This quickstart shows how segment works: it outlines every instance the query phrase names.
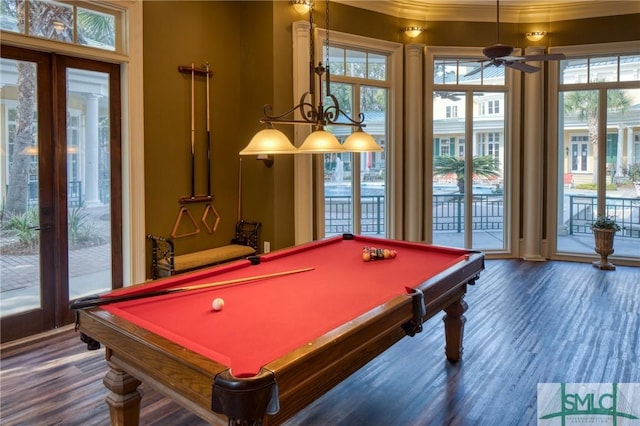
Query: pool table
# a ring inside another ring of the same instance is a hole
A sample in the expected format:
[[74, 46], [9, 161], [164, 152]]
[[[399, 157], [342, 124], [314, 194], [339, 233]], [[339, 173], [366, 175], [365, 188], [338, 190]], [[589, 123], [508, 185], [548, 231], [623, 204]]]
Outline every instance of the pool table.
[[[129, 287], [96, 297], [104, 304], [72, 305], [77, 314], [77, 328], [86, 343], [106, 346], [106, 358], [109, 369], [104, 379], [112, 424], [138, 424], [141, 393], [137, 388], [143, 381], [213, 424], [231, 422], [278, 424], [292, 416], [405, 336], [420, 332], [424, 321], [444, 310], [445, 353], [448, 360], [455, 362], [461, 358], [466, 305], [463, 299], [469, 284], [473, 284], [485, 266], [482, 252], [387, 239], [345, 234], [225, 264]], [[364, 247], [396, 250], [396, 257], [364, 261], [362, 254]], [[225, 300], [222, 310], [212, 310], [212, 302], [216, 297]]]

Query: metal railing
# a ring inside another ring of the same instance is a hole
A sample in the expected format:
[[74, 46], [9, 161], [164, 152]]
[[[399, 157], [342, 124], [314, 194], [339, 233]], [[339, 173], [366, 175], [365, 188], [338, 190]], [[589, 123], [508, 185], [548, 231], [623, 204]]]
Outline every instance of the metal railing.
[[[613, 218], [622, 228], [621, 235], [629, 237], [640, 238], [640, 199], [612, 197], [607, 197], [605, 205], [605, 214]], [[581, 234], [592, 234], [591, 225], [596, 219], [597, 203], [597, 196], [579, 195], [570, 195], [566, 196], [569, 200], [568, 205], [569, 208], [568, 219], [565, 223], [567, 227], [567, 231], [570, 235]]]
[[[462, 232], [464, 228], [464, 194], [459, 194], [433, 195], [433, 230], [445, 232]], [[504, 194], [488, 194], [486, 195], [473, 195], [472, 200], [472, 229], [480, 231], [504, 230]], [[620, 235], [640, 239], [640, 199], [607, 197], [607, 215], [614, 217], [623, 229]], [[566, 225], [570, 234], [591, 234], [591, 224], [595, 219], [597, 200], [596, 196], [569, 195], [567, 204], [569, 215]], [[352, 209], [350, 196], [325, 196], [325, 231], [327, 235], [351, 232]], [[362, 211], [361, 224], [361, 234], [383, 235], [385, 231], [385, 196], [370, 196], [362, 195], [361, 200]]]
[[[82, 181], [69, 181], [68, 183], [67, 196], [68, 206], [73, 207], [79, 207], [83, 205], [82, 192]], [[38, 192], [39, 184], [37, 180], [28, 181], [27, 202], [27, 206], [32, 207], [38, 205], [39, 196]]]
[[[328, 235], [352, 232], [352, 219], [351, 196], [325, 196], [325, 233]], [[361, 196], [361, 233], [371, 235], [384, 235], [385, 231], [385, 196], [381, 195], [373, 196]]]

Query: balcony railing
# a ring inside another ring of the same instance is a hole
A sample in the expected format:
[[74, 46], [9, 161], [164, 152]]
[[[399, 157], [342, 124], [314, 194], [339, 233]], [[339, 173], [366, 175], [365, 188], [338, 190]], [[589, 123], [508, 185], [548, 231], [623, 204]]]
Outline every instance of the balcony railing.
[[[352, 232], [351, 221], [352, 217], [351, 196], [325, 196], [325, 233], [329, 235]], [[371, 235], [384, 235], [385, 231], [384, 215], [385, 213], [385, 196], [376, 195], [374, 196], [361, 196], [361, 233]]]
[[[433, 195], [433, 231], [438, 232], [462, 232], [464, 228], [464, 194], [459, 194]], [[472, 230], [481, 231], [502, 230], [504, 226], [504, 195], [500, 194], [473, 195], [472, 217]], [[640, 239], [640, 199], [607, 197], [607, 215], [614, 217], [623, 228], [622, 235]], [[569, 234], [592, 234], [590, 224], [595, 220], [596, 196], [576, 196], [572, 195], [567, 197], [569, 216], [567, 224]], [[350, 196], [325, 196], [325, 234], [330, 235], [351, 232], [351, 223], [352, 213]], [[361, 226], [361, 234], [381, 235], [385, 233], [384, 219], [385, 209], [385, 196], [363, 196], [361, 198], [362, 213]]]
[[[640, 199], [629, 198], [607, 197], [605, 207], [606, 215], [613, 218], [622, 228], [621, 235], [636, 238], [640, 238]], [[581, 234], [591, 234], [591, 224], [596, 220], [597, 202], [597, 197], [585, 195], [567, 195], [569, 212], [568, 219], [565, 224], [570, 235]]]

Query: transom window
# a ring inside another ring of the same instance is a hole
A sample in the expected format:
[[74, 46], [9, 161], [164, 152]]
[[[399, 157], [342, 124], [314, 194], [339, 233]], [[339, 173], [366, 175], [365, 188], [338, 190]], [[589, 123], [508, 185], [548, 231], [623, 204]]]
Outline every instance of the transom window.
[[77, 45], [112, 51], [121, 51], [122, 41], [119, 36], [122, 32], [122, 11], [101, 6], [91, 3], [82, 3], [82, 7], [74, 4], [53, 1], [15, 0], [3, 0], [0, 9], [0, 30]]
[[476, 61], [449, 59], [436, 59], [434, 62], [434, 78], [433, 83], [437, 85], [463, 85], [467, 84], [476, 85], [505, 85], [505, 74], [504, 67], [487, 67], [479, 71], [477, 70], [482, 66], [482, 62]]
[[560, 78], [560, 83], [566, 85], [573, 84], [592, 83], [613, 82], [640, 81], [640, 55], [622, 55], [618, 56], [600, 56], [563, 60]]
[[330, 47], [329, 50], [331, 75], [351, 77], [383, 81], [387, 80], [387, 56], [369, 52], [337, 47]]

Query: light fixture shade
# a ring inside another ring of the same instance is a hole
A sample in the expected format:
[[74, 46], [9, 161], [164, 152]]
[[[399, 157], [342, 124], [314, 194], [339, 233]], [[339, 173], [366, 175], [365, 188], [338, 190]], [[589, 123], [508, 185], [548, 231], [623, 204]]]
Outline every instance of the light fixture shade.
[[310, 134], [299, 148], [297, 152], [304, 153], [321, 153], [344, 152], [344, 148], [333, 134], [324, 130], [316, 130]]
[[252, 138], [250, 142], [239, 154], [242, 155], [258, 155], [281, 154], [293, 154], [297, 152], [297, 150], [284, 133], [274, 128], [268, 128], [260, 131]]
[[546, 32], [542, 31], [535, 31], [533, 32], [529, 32], [525, 33], [526, 38], [531, 41], [539, 41], [546, 36]]
[[344, 142], [343, 147], [345, 151], [354, 152], [382, 152], [383, 150], [381, 146], [377, 144], [373, 137], [367, 133], [359, 129], [351, 134]]
[[302, 14], [300, 15], [305, 14], [309, 12], [311, 8], [313, 0], [290, 0], [293, 5], [297, 13]]
[[414, 38], [420, 35], [424, 30], [424, 28], [420, 26], [411, 26], [413, 27], [408, 27], [404, 28], [404, 32], [408, 37], [413, 38]]

